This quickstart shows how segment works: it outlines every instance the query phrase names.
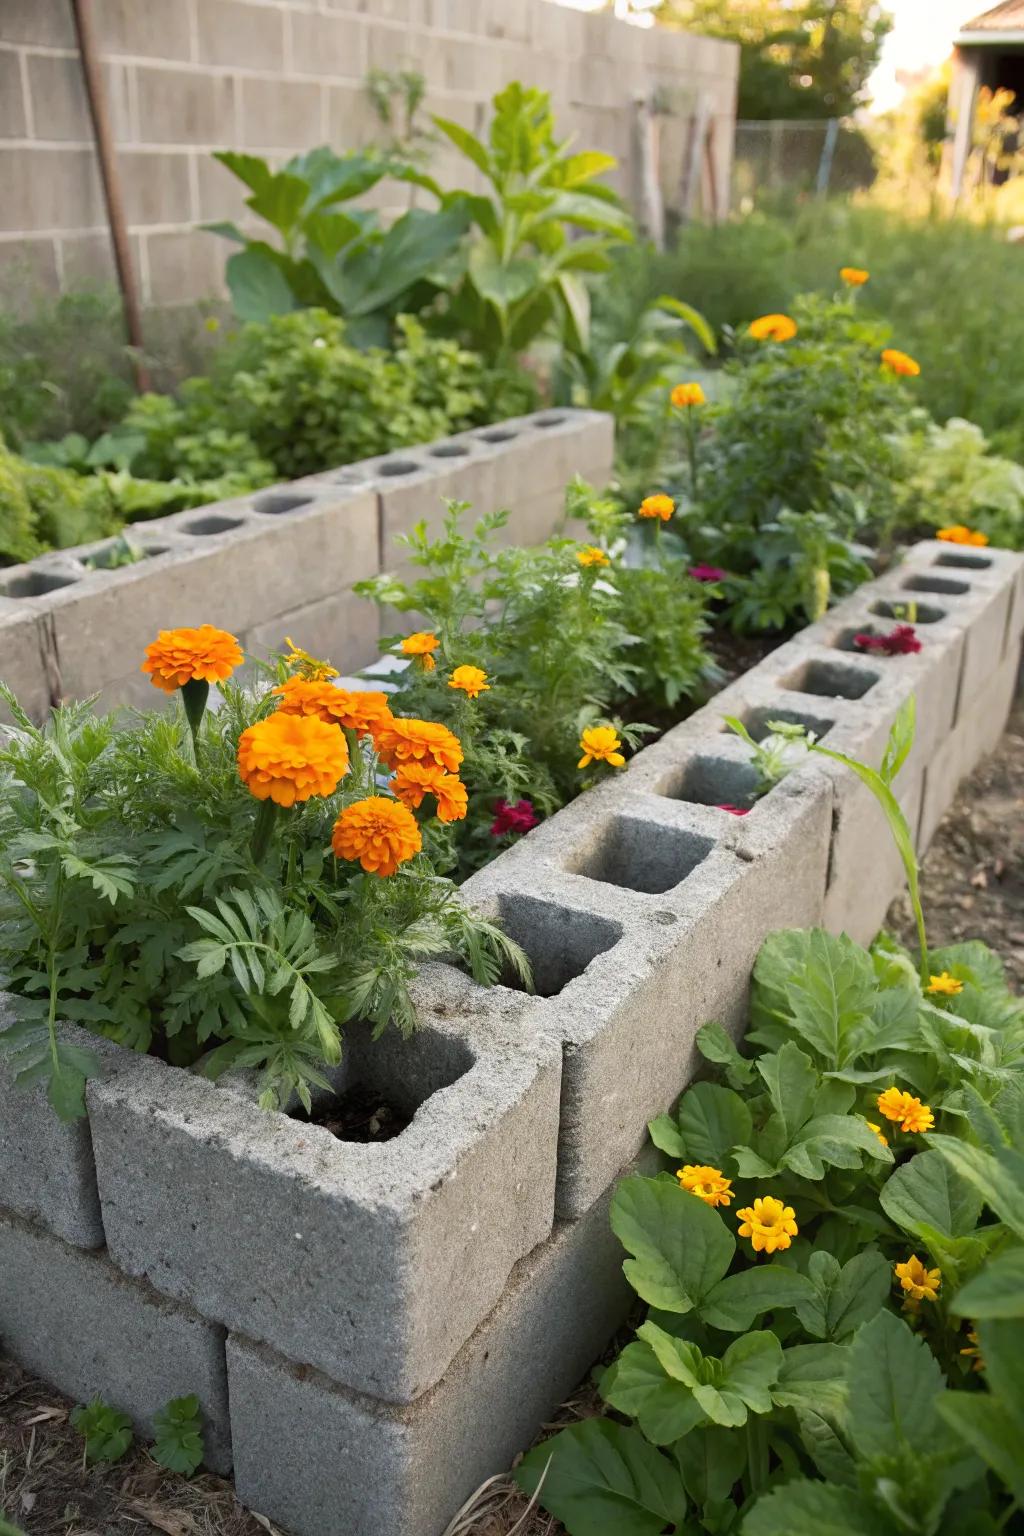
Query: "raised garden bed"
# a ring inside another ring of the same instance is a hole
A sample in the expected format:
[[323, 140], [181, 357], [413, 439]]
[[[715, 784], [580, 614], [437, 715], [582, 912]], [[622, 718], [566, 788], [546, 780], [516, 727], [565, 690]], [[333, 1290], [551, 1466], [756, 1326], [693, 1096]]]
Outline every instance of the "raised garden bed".
[[[692, 1072], [694, 1031], [711, 1017], [740, 1028], [753, 956], [771, 930], [816, 924], [870, 938], [903, 878], [871, 795], [838, 766], [811, 757], [740, 819], [718, 807], [750, 792], [748, 749], [723, 729], [723, 715], [738, 715], [755, 738], [779, 717], [807, 725], [838, 750], [876, 763], [899, 707], [915, 694], [920, 733], [895, 786], [923, 850], [964, 774], [998, 741], [1014, 693], [1024, 619], [1024, 560], [995, 550], [950, 574], [945, 546], [928, 542], [738, 680], [604, 784], [572, 803], [466, 883], [465, 899], [501, 917], [535, 962], [537, 997], [504, 986], [486, 993], [447, 966], [426, 966], [417, 985], [418, 1037], [351, 1051], [345, 1084], [389, 1085], [410, 1127], [385, 1143], [356, 1146], [283, 1114], [261, 1115], [243, 1082], [213, 1086], [161, 1063], [112, 1049], [103, 1079], [89, 1086], [89, 1124], [59, 1135], [45, 1106], [0, 1087], [0, 1197], [10, 1210], [0, 1227], [0, 1331], [9, 1352], [71, 1392], [105, 1391], [144, 1425], [152, 1409], [145, 1362], [187, 1336], [202, 1342], [179, 1360], [213, 1427], [211, 1454], [226, 1464], [228, 1437], [240, 1499], [303, 1536], [435, 1535], [485, 1475], [503, 1469], [604, 1345], [629, 1303], [606, 1213], [611, 1184], [644, 1148], [647, 1120], [670, 1107]], [[920, 654], [882, 659], [849, 653], [847, 636], [919, 594]]]

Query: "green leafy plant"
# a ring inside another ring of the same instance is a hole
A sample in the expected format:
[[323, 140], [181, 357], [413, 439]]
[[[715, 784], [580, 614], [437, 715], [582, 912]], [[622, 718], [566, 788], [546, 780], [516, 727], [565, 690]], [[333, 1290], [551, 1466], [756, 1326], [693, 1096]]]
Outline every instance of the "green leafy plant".
[[809, 737], [802, 726], [794, 726], [784, 721], [768, 721], [765, 726], [769, 734], [759, 741], [754, 739], [742, 721], [738, 717], [724, 716], [725, 722], [729, 729], [741, 738], [750, 750], [752, 764], [757, 774], [755, 797], [762, 797], [787, 776], [804, 756], [804, 750], [813, 740], [813, 734]]
[[154, 1416], [155, 1441], [153, 1447], [153, 1458], [161, 1465], [174, 1472], [189, 1477], [198, 1469], [203, 1460], [202, 1423], [199, 1400], [194, 1394], [172, 1400]]
[[101, 1462], [113, 1463], [119, 1460], [131, 1446], [134, 1436], [131, 1420], [127, 1415], [116, 1410], [97, 1396], [87, 1406], [79, 1406], [72, 1412], [71, 1422], [84, 1438], [84, 1457], [86, 1464], [91, 1465]]
[[985, 534], [993, 544], [1016, 549], [1024, 546], [1024, 466], [1013, 461], [991, 454], [982, 429], [967, 420], [953, 418], [941, 426], [927, 420], [923, 417], [897, 439], [897, 447], [904, 460], [900, 498], [899, 524], [908, 528], [937, 528], [964, 523]]

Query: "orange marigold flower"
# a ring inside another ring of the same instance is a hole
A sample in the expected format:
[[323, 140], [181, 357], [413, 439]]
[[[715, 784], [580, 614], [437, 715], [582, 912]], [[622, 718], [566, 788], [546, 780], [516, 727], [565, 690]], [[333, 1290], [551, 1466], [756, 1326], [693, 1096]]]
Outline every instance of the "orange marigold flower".
[[697, 382], [678, 383], [672, 390], [670, 396], [671, 405], [678, 408], [686, 408], [699, 406], [706, 403], [706, 397], [701, 385]]
[[313, 717], [324, 722], [353, 730], [359, 735], [365, 735], [375, 727], [387, 723], [392, 717], [385, 693], [377, 691], [353, 691], [336, 687], [329, 682], [322, 682], [295, 676], [271, 691], [282, 699], [277, 709], [280, 713]]
[[468, 794], [465, 786], [457, 776], [445, 772], [433, 763], [407, 762], [399, 766], [390, 785], [392, 792], [409, 808], [418, 809], [427, 793], [433, 795], [437, 802], [437, 815], [442, 822], [451, 822], [464, 819], [468, 809]]
[[647, 519], [659, 518], [666, 523], [672, 516], [675, 510], [675, 503], [671, 497], [663, 493], [657, 493], [644, 498], [638, 510], [638, 516]]
[[752, 1207], [743, 1208], [735, 1214], [740, 1221], [739, 1236], [750, 1238], [755, 1253], [765, 1252], [770, 1255], [788, 1249], [791, 1245], [791, 1239], [799, 1233], [794, 1210], [775, 1197], [757, 1197]]
[[934, 1113], [916, 1097], [891, 1086], [879, 1095], [876, 1102], [879, 1110], [886, 1119], [898, 1123], [905, 1133], [922, 1133], [932, 1128], [934, 1124]]
[[393, 770], [406, 762], [422, 761], [434, 764], [452, 774], [456, 774], [463, 759], [463, 750], [457, 737], [446, 727], [438, 723], [393, 716], [389, 721], [371, 728], [377, 752], [386, 766]]
[[624, 767], [625, 759], [620, 751], [621, 743], [614, 726], [596, 726], [584, 729], [581, 735], [579, 745], [583, 755], [578, 764], [579, 769], [587, 767], [593, 761], [606, 761], [612, 767]]
[[332, 835], [332, 849], [337, 858], [358, 862], [366, 872], [386, 877], [394, 874], [400, 864], [414, 857], [423, 848], [420, 829], [411, 811], [399, 801], [383, 796], [375, 796], [357, 802], [345, 808], [336, 820]]
[[285, 644], [289, 648], [283, 659], [285, 664], [292, 673], [296, 673], [305, 679], [315, 681], [324, 681], [336, 678], [341, 674], [327, 662], [313, 657], [307, 652], [295, 644], [291, 637], [285, 636]]
[[585, 546], [580, 550], [576, 552], [576, 559], [582, 567], [598, 566], [610, 566], [610, 559], [605, 551], [595, 546]]
[[941, 1282], [941, 1271], [937, 1269], [928, 1270], [914, 1253], [906, 1262], [894, 1266], [895, 1273], [905, 1293], [916, 1302], [923, 1300], [935, 1301]]
[[489, 691], [491, 685], [486, 681], [487, 673], [477, 666], [463, 664], [455, 668], [448, 683], [449, 688], [465, 692], [470, 699], [476, 699], [482, 691]]
[[963, 545], [987, 546], [989, 542], [988, 536], [981, 532], [973, 530], [965, 525], [951, 525], [939, 530], [936, 535], [937, 540]]
[[756, 319], [748, 326], [748, 334], [756, 340], [769, 340], [782, 343], [791, 339], [797, 334], [798, 327], [792, 318], [784, 314], [767, 314]]
[[682, 1188], [695, 1195], [705, 1203], [714, 1208], [720, 1205], [728, 1207], [733, 1197], [730, 1179], [726, 1177], [716, 1168], [705, 1165], [685, 1165], [675, 1172]]
[[839, 274], [841, 279], [847, 286], [854, 287], [862, 286], [868, 282], [870, 274], [867, 270], [853, 267], [847, 266], [841, 268]]
[[342, 732], [314, 717], [289, 715], [280, 711], [246, 729], [239, 738], [238, 765], [240, 776], [252, 794], [261, 801], [269, 799], [278, 805], [288, 807], [313, 797], [331, 795], [349, 768], [348, 745]]
[[160, 631], [157, 640], [147, 646], [141, 670], [149, 675], [153, 685], [171, 694], [191, 681], [221, 682], [229, 678], [244, 659], [239, 643], [233, 635], [207, 623], [197, 628], [180, 628]]
[[417, 632], [404, 638], [401, 643], [401, 649], [406, 656], [421, 658], [423, 668], [427, 671], [435, 670], [436, 662], [431, 652], [437, 649], [440, 642], [435, 634], [428, 632]]
[[921, 372], [920, 365], [909, 355], [897, 349], [884, 349], [881, 355], [883, 367], [896, 375], [908, 377], [918, 376]]

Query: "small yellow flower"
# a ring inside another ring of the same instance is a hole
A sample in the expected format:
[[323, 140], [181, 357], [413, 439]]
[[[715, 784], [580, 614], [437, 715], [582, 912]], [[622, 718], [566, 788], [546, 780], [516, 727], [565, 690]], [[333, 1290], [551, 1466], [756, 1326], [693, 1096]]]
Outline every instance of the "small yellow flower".
[[672, 406], [678, 408], [687, 408], [700, 406], [706, 403], [706, 396], [699, 382], [687, 382], [678, 384], [671, 390], [670, 401]]
[[791, 1245], [791, 1239], [799, 1233], [794, 1210], [775, 1197], [757, 1197], [752, 1207], [743, 1208], [735, 1213], [740, 1221], [739, 1236], [750, 1238], [755, 1253], [765, 1252], [770, 1255], [788, 1249]]
[[216, 333], [220, 328], [220, 320], [214, 316], [210, 316], [205, 319], [204, 324], [205, 329], [211, 333]]
[[579, 745], [584, 755], [578, 763], [580, 769], [587, 767], [593, 761], [606, 761], [611, 767], [623, 767], [626, 761], [620, 750], [621, 742], [613, 726], [597, 726], [584, 729], [581, 735]]
[[769, 340], [782, 343], [790, 340], [797, 334], [798, 328], [792, 318], [784, 314], [767, 314], [756, 319], [748, 326], [748, 333], [754, 340]]
[[920, 365], [909, 355], [897, 349], [884, 349], [881, 355], [882, 367], [896, 375], [907, 377], [917, 376], [921, 373]]
[[657, 493], [644, 498], [638, 510], [638, 514], [641, 518], [650, 519], [659, 518], [666, 523], [672, 516], [675, 510], [675, 503], [671, 497], [663, 493]]
[[576, 552], [576, 559], [582, 567], [600, 566], [610, 566], [610, 559], [606, 552], [595, 546], [585, 546], [580, 550]]
[[873, 1122], [867, 1121], [868, 1126], [876, 1135], [883, 1146], [888, 1147], [889, 1143], [887, 1138], [879, 1125]]
[[921, 1133], [931, 1129], [934, 1124], [934, 1115], [928, 1106], [923, 1105], [920, 1099], [891, 1086], [878, 1096], [877, 1107], [884, 1117], [899, 1124], [901, 1129], [907, 1133]]
[[965, 525], [951, 525], [938, 531], [936, 536], [939, 540], [956, 544], [983, 547], [987, 546], [989, 542], [988, 536], [981, 532], [973, 530]]
[[931, 975], [926, 991], [930, 995], [957, 996], [963, 991], [963, 982], [952, 976], [946, 971], [942, 971], [939, 975]]
[[718, 1169], [705, 1165], [685, 1165], [676, 1171], [676, 1176], [683, 1188], [714, 1208], [720, 1205], [728, 1207], [733, 1197], [730, 1179], [725, 1177]]
[[923, 1300], [935, 1301], [941, 1282], [941, 1273], [939, 1269], [928, 1270], [914, 1253], [905, 1263], [895, 1265], [895, 1275], [905, 1293], [916, 1302]]
[[971, 1368], [973, 1372], [981, 1372], [985, 1370], [985, 1363], [981, 1353], [976, 1329], [970, 1328], [967, 1335], [970, 1344], [959, 1351], [961, 1356], [971, 1359], [972, 1363]]
[[439, 644], [438, 637], [429, 632], [416, 632], [403, 639], [401, 646], [403, 654], [410, 657], [420, 657], [424, 671], [431, 671], [435, 669], [436, 663], [431, 653]]
[[867, 270], [847, 266], [840, 269], [840, 278], [848, 287], [862, 287], [869, 279], [870, 274]]
[[286, 636], [284, 641], [289, 650], [283, 657], [285, 665], [291, 673], [297, 674], [308, 681], [328, 681], [339, 676], [339, 672], [328, 663], [313, 657], [304, 650], [296, 646], [292, 638]]
[[476, 699], [482, 691], [489, 691], [491, 685], [486, 680], [487, 675], [484, 670], [472, 665], [459, 665], [453, 672], [448, 684], [450, 688], [463, 691], [472, 699]]

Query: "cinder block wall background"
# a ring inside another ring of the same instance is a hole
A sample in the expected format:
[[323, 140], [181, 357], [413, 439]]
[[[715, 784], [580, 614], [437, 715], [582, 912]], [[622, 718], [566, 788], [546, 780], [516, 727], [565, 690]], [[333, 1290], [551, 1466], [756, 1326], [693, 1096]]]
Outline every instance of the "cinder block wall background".
[[[669, 204], [681, 178], [689, 116], [704, 95], [715, 119], [715, 173], [720, 207], [726, 207], [731, 158], [738, 50], [733, 45], [575, 12], [550, 0], [94, 0], [96, 25], [135, 264], [145, 305], [169, 305], [222, 295], [226, 244], [195, 227], [201, 221], [241, 217], [240, 184], [209, 157], [214, 149], [232, 148], [261, 153], [277, 161], [326, 141], [338, 150], [361, 146], [382, 133], [363, 86], [369, 69], [417, 69], [428, 82], [427, 108], [481, 130], [492, 94], [514, 78], [552, 91], [560, 132], [620, 158], [619, 189], [631, 197], [637, 193], [632, 99], [657, 87], [672, 112], [662, 120], [662, 180]], [[0, 271], [29, 267], [44, 287], [54, 291], [113, 280], [113, 266], [69, 0], [0, 0]], [[451, 150], [439, 150], [431, 168], [444, 185], [467, 184], [470, 166]]]

